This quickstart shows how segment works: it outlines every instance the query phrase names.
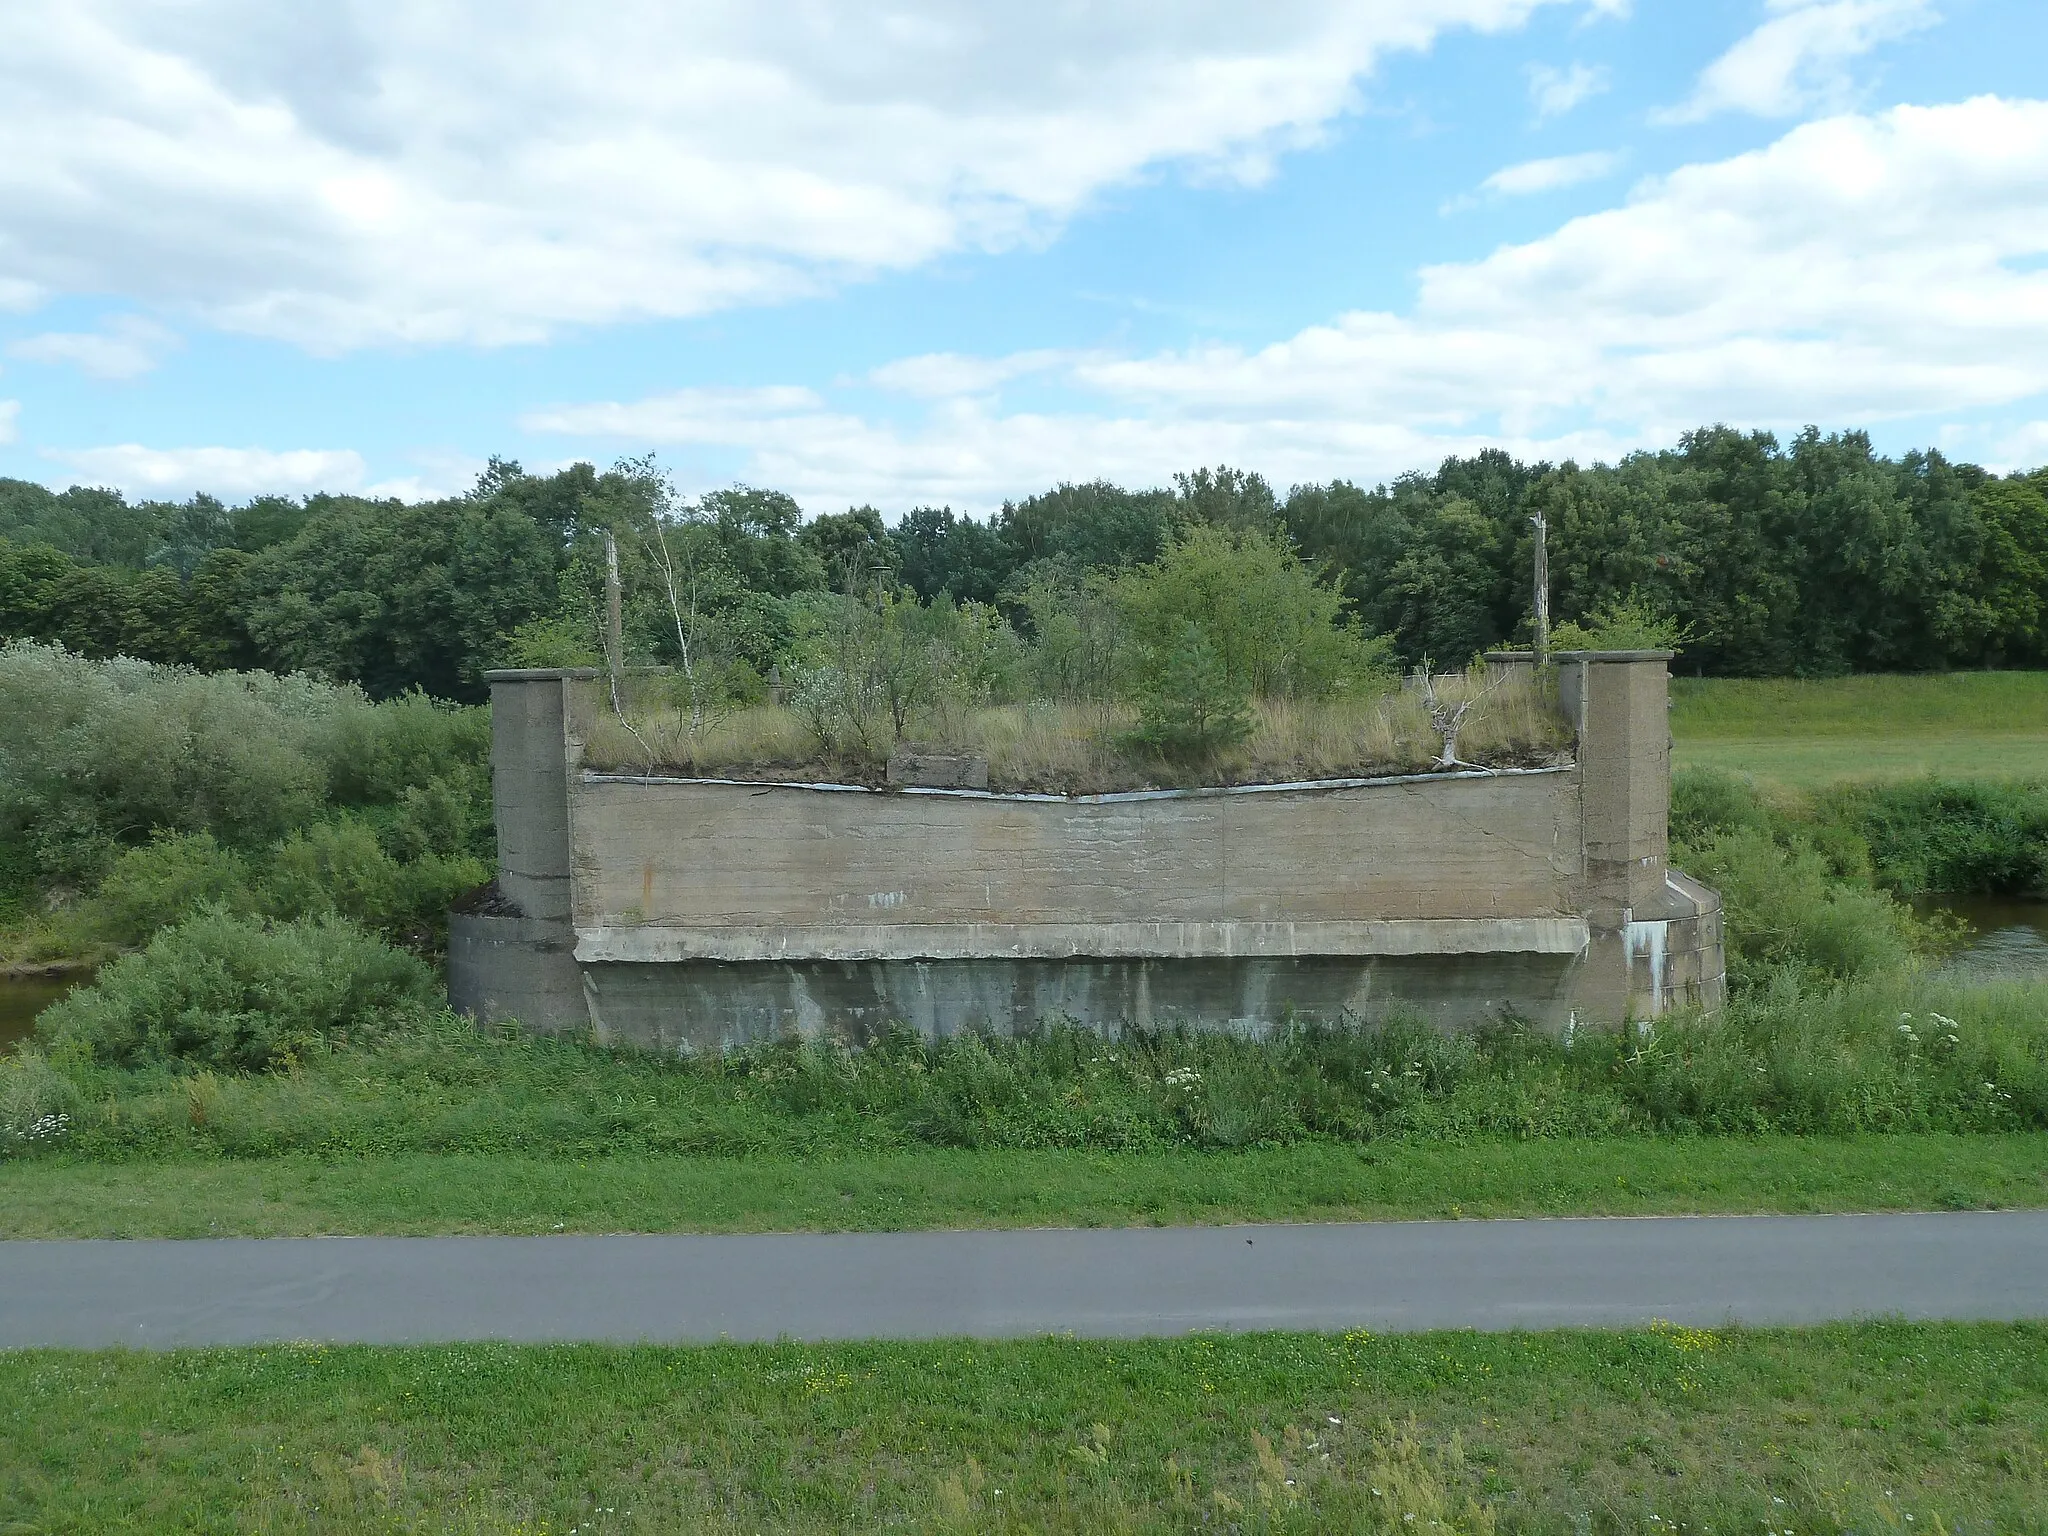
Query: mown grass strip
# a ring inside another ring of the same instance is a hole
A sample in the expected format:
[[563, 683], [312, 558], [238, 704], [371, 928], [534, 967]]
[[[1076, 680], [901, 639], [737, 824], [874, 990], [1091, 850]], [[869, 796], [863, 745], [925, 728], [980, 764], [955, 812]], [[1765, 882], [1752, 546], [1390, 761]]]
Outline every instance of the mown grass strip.
[[1472, 1217], [1987, 1208], [2048, 1206], [2048, 1134], [1874, 1135], [1838, 1138], [1654, 1138], [1513, 1142], [1382, 1142], [1361, 1149], [1318, 1144], [1231, 1153], [923, 1150], [828, 1159], [617, 1156], [578, 1161], [507, 1154], [109, 1164], [45, 1161], [0, 1166], [0, 1238], [162, 1237], [642, 1231], [874, 1230], [1055, 1225], [1108, 1225]]
[[1667, 1327], [1628, 1333], [1199, 1336], [1165, 1341], [647, 1347], [270, 1348], [157, 1354], [34, 1352], [0, 1357], [0, 1529], [543, 1532], [922, 1530], [999, 1531], [2042, 1532], [2048, 1523], [2048, 1326], [1873, 1323], [1800, 1331], [1704, 1331]]
[[1943, 737], [1959, 735], [2014, 734], [2048, 735], [2048, 671], [2006, 671], [1885, 675], [1871, 674], [1825, 679], [1695, 679], [1674, 676], [1671, 687], [1673, 735], [1682, 743], [1714, 739]]
[[1809, 791], [1852, 780], [1886, 780], [1936, 776], [1946, 779], [2048, 779], [2048, 733], [1960, 732], [1935, 736], [1787, 738], [1783, 737], [1675, 739], [1672, 762], [1677, 770], [1700, 768], [1743, 774], [1791, 789]]

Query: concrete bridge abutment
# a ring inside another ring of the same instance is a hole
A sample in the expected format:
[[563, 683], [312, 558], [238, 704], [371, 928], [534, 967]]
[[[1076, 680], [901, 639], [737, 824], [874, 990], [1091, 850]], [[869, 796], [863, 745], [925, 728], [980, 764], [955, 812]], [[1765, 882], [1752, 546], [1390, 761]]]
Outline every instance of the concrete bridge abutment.
[[[899, 1024], [935, 1037], [977, 1027], [1014, 1033], [1056, 1016], [1107, 1031], [1184, 1025], [1260, 1032], [1290, 1017], [1416, 1013], [1450, 1029], [1512, 1014], [1553, 1029], [1719, 1004], [1724, 989], [1718, 897], [1668, 866], [1667, 652], [1559, 654], [1555, 681], [1578, 738], [1574, 762], [1559, 767], [1077, 797], [708, 781], [590, 770], [583, 751], [600, 702], [596, 673], [581, 669], [492, 672], [494, 797], [501, 865], [492, 897], [450, 918], [450, 1001], [469, 1013], [672, 1049], [720, 1049], [796, 1033], [860, 1040]], [[1504, 652], [1495, 666], [1533, 664]]]

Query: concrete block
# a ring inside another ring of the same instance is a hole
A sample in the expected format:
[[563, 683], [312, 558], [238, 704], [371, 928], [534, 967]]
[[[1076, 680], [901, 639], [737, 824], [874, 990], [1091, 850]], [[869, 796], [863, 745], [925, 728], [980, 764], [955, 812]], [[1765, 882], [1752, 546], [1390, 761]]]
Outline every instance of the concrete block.
[[889, 756], [885, 778], [892, 787], [910, 787], [987, 791], [989, 779], [987, 757], [976, 754], [918, 752], [899, 747]]

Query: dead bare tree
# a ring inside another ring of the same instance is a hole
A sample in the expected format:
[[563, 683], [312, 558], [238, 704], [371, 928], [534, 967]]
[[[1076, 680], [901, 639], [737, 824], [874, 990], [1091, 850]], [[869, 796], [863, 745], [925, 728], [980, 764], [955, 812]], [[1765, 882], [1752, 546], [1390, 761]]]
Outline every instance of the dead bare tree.
[[1497, 673], [1481, 688], [1454, 704], [1439, 699], [1429, 661], [1425, 656], [1417, 674], [1417, 679], [1432, 726], [1441, 739], [1441, 750], [1434, 767], [1441, 772], [1461, 767], [1485, 770], [1483, 766], [1465, 761], [1458, 756], [1458, 737], [1470, 710], [1496, 690], [1504, 679], [1505, 673]]

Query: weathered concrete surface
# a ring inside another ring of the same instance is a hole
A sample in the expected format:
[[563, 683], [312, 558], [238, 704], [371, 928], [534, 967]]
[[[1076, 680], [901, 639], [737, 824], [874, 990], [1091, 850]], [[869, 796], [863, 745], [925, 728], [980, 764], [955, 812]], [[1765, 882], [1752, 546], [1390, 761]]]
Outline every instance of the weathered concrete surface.
[[448, 987], [450, 1006], [483, 1021], [516, 1020], [546, 1032], [583, 1028], [589, 1021], [583, 974], [573, 954], [574, 932], [565, 921], [547, 921], [518, 916], [454, 913], [449, 918]]
[[37, 1242], [0, 1242], [0, 1348], [171, 1348], [307, 1340], [393, 1344], [467, 1341], [639, 1341], [1179, 1335], [1195, 1331], [1506, 1329], [1645, 1326], [1657, 1320], [1695, 1326], [1794, 1326], [1863, 1318], [2012, 1321], [2048, 1317], [2048, 1211], [1878, 1215], [1536, 1220], [1066, 1231]]
[[1037, 959], [1127, 958], [1194, 959], [1477, 955], [1496, 952], [1576, 955], [1585, 951], [1590, 931], [1577, 917], [1257, 922], [963, 924], [851, 923], [819, 926], [639, 925], [581, 930], [573, 952], [580, 963], [710, 961]]
[[636, 964], [599, 963], [584, 966], [586, 1001], [600, 1038], [626, 1040], [667, 1050], [712, 1051], [762, 1043], [790, 1035], [868, 1040], [899, 1022], [932, 1039], [983, 1028], [1006, 1034], [1059, 1018], [1114, 1034], [1124, 1028], [1211, 1027], [1258, 1034], [1283, 1018], [1323, 1019], [1408, 1012], [1450, 1029], [1485, 1022], [1512, 1008], [1546, 1025], [1562, 1025], [1572, 1009], [1579, 953], [1531, 952], [1366, 957], [1092, 960], [989, 959]]
[[1577, 775], [1570, 769], [1496, 775], [1457, 774], [1352, 789], [1114, 797], [1086, 800], [829, 792], [795, 787], [583, 776], [573, 789], [574, 923], [580, 932], [637, 927], [821, 929], [845, 925], [1222, 923], [1569, 916], [1581, 867]]
[[591, 708], [588, 684], [597, 675], [592, 670], [572, 669], [494, 672], [488, 675], [492, 686], [492, 777], [499, 860], [498, 886], [503, 896], [531, 919], [566, 920], [571, 912], [570, 778], [579, 765], [585, 723], [576, 718]]

